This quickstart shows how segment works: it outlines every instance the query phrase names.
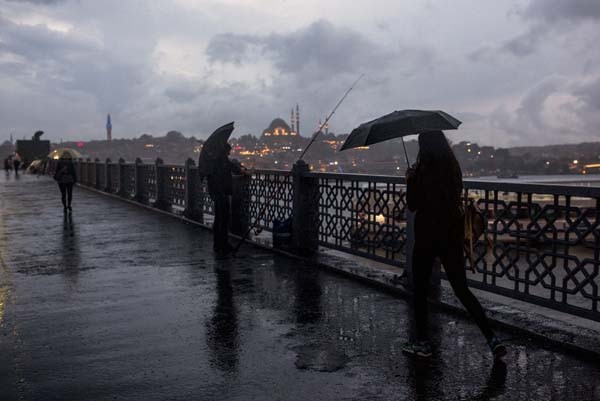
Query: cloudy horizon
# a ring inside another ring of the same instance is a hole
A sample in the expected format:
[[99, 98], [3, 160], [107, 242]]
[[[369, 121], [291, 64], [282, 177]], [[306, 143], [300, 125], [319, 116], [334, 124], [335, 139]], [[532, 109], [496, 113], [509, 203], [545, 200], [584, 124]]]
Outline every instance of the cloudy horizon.
[[45, 131], [44, 139], [55, 141], [104, 139], [106, 115], [111, 113], [114, 138], [133, 138], [145, 133], [158, 136], [175, 129], [187, 136], [206, 137], [214, 128], [230, 121], [236, 121], [235, 135], [260, 134], [276, 116], [288, 120], [291, 108], [300, 104], [302, 134], [308, 137], [361, 73], [366, 75], [331, 119], [330, 130], [345, 134], [360, 123], [398, 109], [441, 109], [464, 121], [459, 131], [448, 134], [453, 141], [467, 140], [498, 147], [597, 141], [600, 116], [600, 31], [600, 2], [593, 0], [520, 0], [489, 3], [472, 0], [443, 1], [317, 1], [287, 2], [271, 0], [171, 1], [0, 0], [0, 132], [0, 144], [12, 134], [15, 138], [30, 137], [38, 128]]

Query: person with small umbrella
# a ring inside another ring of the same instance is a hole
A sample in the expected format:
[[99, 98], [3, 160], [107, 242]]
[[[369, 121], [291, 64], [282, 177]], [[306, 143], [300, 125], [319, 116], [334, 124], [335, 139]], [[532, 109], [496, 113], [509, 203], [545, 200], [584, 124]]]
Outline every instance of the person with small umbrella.
[[199, 159], [199, 173], [201, 177], [207, 176], [208, 190], [214, 205], [213, 242], [213, 250], [220, 256], [224, 256], [235, 248], [228, 241], [229, 220], [232, 190], [233, 188], [233, 179], [232, 174], [242, 175], [247, 174], [246, 170], [241, 164], [231, 161], [229, 157], [231, 150], [231, 146], [227, 141], [233, 129], [233, 122], [217, 129], [206, 141], [203, 146]]
[[506, 347], [496, 336], [491, 328], [481, 305], [467, 286], [463, 249], [465, 235], [462, 202], [462, 171], [442, 130], [457, 129], [461, 122], [443, 111], [413, 110], [403, 110], [394, 112], [363, 124], [353, 130], [342, 146], [341, 150], [378, 143], [390, 139], [419, 133], [419, 152], [416, 165], [411, 168], [405, 149], [408, 168], [406, 173], [407, 185], [407, 208], [415, 214], [414, 245], [412, 257], [413, 298], [415, 330], [414, 340], [404, 345], [403, 352], [423, 357], [430, 357], [432, 352], [428, 336], [428, 311], [427, 294], [434, 261], [436, 257], [440, 258], [448, 279], [455, 293], [475, 321], [486, 338], [490, 348], [496, 358], [506, 355]]
[[67, 211], [72, 212], [72, 206], [71, 208], [73, 187], [76, 181], [76, 176], [75, 167], [73, 163], [71, 154], [67, 151], [63, 151], [57, 164], [55, 173], [53, 178], [57, 181], [61, 194], [61, 199], [65, 214]]

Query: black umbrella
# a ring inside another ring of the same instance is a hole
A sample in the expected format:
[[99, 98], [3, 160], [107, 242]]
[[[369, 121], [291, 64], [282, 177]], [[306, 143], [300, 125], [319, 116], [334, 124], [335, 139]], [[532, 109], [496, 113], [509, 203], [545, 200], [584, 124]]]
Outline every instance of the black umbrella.
[[210, 172], [215, 159], [224, 152], [225, 145], [228, 141], [231, 134], [234, 129], [234, 122], [231, 122], [216, 129], [203, 144], [198, 163], [198, 168], [201, 175], [208, 175]]
[[[366, 146], [395, 138], [432, 131], [439, 131], [453, 129], [457, 129], [462, 122], [442, 111], [414, 110], [403, 110], [396, 111], [368, 122], [362, 124], [352, 131], [340, 149], [340, 151], [362, 146]], [[408, 156], [404, 147], [406, 158], [408, 164]], [[403, 146], [404, 142], [402, 138]]]

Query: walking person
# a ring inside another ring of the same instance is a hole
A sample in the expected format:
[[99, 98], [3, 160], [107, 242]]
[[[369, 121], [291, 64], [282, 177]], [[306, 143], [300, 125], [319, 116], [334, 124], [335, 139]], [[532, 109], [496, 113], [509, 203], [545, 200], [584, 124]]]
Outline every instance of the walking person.
[[232, 173], [239, 174], [247, 174], [245, 168], [238, 163], [232, 162], [229, 158], [232, 146], [225, 142], [224, 148], [220, 149], [212, 164], [210, 173], [207, 178], [208, 188], [209, 193], [214, 204], [213, 243], [213, 250], [220, 256], [224, 256], [228, 253], [233, 250], [233, 246], [228, 242], [228, 233], [232, 188], [233, 186]]
[[19, 154], [15, 152], [12, 158], [14, 170], [15, 170], [15, 174], [18, 175], [19, 167], [21, 163], [21, 158]]
[[404, 352], [423, 357], [431, 356], [431, 347], [428, 336], [428, 310], [427, 295], [434, 259], [439, 257], [454, 292], [472, 317], [484, 335], [491, 350], [496, 358], [506, 355], [506, 346], [499, 341], [492, 329], [481, 305], [467, 286], [463, 249], [464, 243], [464, 217], [462, 205], [462, 173], [458, 162], [442, 131], [421, 133], [419, 137], [419, 152], [416, 165], [406, 171], [407, 187], [407, 205], [409, 210], [416, 212], [415, 223], [415, 240], [413, 252], [413, 303], [415, 330], [414, 340], [403, 347]]
[[10, 171], [12, 168], [12, 163], [10, 157], [7, 157], [4, 161], [4, 168], [7, 176], [8, 176]]
[[76, 173], [71, 154], [65, 151], [62, 155], [57, 165], [54, 177], [58, 184], [61, 194], [61, 200], [64, 208], [64, 212], [71, 212], [72, 194], [73, 187], [76, 181]]

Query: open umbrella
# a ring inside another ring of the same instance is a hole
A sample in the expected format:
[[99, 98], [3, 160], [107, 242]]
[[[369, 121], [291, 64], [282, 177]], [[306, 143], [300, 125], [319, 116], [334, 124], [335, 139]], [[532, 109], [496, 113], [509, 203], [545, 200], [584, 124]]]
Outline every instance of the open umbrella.
[[216, 129], [203, 144], [198, 163], [198, 168], [201, 175], [207, 175], [210, 173], [212, 165], [217, 156], [222, 153], [227, 142], [234, 128], [234, 122], [231, 122]]
[[[457, 129], [462, 122], [444, 112], [439, 110], [403, 110], [396, 111], [368, 122], [362, 124], [352, 131], [340, 149], [344, 150], [362, 146], [366, 146], [395, 138], [431, 131], [439, 131], [453, 129]], [[405, 147], [404, 147], [406, 159], [408, 164], [408, 158]], [[404, 146], [404, 140], [402, 140]]]
[[82, 156], [82, 154], [78, 151], [74, 149], [70, 148], [58, 148], [49, 153], [47, 156], [48, 157], [52, 159], [57, 160], [61, 158], [71, 158], [75, 159], [83, 157]]

